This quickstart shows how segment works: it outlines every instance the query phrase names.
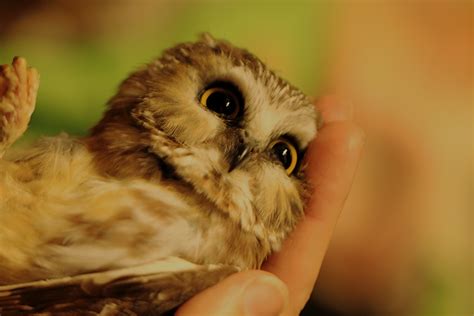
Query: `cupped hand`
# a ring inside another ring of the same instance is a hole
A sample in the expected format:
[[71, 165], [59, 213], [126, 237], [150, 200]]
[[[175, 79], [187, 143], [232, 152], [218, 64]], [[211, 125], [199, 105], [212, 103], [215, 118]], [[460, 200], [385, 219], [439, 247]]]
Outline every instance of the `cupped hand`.
[[216, 315], [232, 316], [237, 315], [261, 316], [272, 315], [298, 315], [308, 300], [316, 280], [336, 223], [350, 189], [363, 145], [364, 135], [361, 129], [352, 122], [352, 109], [350, 105], [330, 96], [319, 99], [316, 106], [323, 116], [324, 125], [307, 152], [307, 174], [313, 186], [313, 192], [304, 218], [285, 242], [281, 250], [268, 258], [261, 270], [252, 270], [235, 274], [195, 296], [178, 309], [176, 315], [183, 316]]

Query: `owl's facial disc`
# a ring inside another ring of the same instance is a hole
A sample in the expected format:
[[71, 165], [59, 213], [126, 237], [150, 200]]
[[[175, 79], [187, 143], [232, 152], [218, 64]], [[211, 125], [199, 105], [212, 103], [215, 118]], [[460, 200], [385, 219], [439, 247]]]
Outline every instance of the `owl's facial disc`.
[[[151, 155], [161, 158], [180, 180], [190, 185], [197, 195], [215, 203], [216, 207], [245, 229], [260, 236], [263, 230], [275, 248], [303, 214], [303, 207], [309, 190], [301, 166], [304, 150], [316, 135], [318, 126], [318, 115], [310, 99], [302, 92], [281, 78], [255, 56], [224, 41], [204, 40], [193, 43], [183, 43], [166, 51], [163, 56], [133, 74], [123, 83], [119, 92], [110, 102], [111, 107], [101, 125], [94, 132], [107, 134], [109, 123], [112, 127], [120, 121], [131, 122], [127, 115], [132, 111], [132, 122], [139, 126], [135, 141], [117, 137], [117, 132], [99, 144], [110, 143], [109, 150], [113, 155], [121, 147], [123, 155], [142, 153], [133, 146], [149, 146]], [[155, 173], [156, 166], [153, 158], [144, 157], [139, 166], [146, 165], [146, 175]], [[104, 158], [104, 167], [116, 166]], [[122, 163], [123, 169], [128, 170], [130, 163]]]

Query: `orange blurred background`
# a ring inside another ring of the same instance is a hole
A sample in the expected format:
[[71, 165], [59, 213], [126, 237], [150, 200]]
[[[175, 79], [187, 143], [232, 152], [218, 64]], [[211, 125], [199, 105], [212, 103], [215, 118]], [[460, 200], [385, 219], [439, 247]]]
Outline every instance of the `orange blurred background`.
[[42, 81], [37, 107], [30, 129], [22, 143], [27, 143], [40, 135], [55, 134], [63, 130], [73, 134], [83, 134], [101, 115], [105, 102], [128, 72], [157, 55], [165, 48], [183, 40], [194, 40], [199, 32], [208, 31], [220, 38], [225, 38], [254, 52], [279, 73], [311, 95], [335, 94], [353, 102], [357, 120], [367, 132], [367, 144], [357, 177], [330, 247], [312, 298], [302, 315], [473, 315], [473, 305], [473, 178], [474, 138], [473, 51], [473, 2], [458, 0], [379, 1], [373, 0], [307, 1], [175, 1], [130, 0], [112, 1], [23, 0], [0, 2], [0, 63], [8, 63], [14, 55], [22, 55], [41, 71]]
[[473, 235], [473, 161], [474, 155], [473, 110], [474, 106], [473, 85], [473, 3], [457, 1], [393, 1], [384, 3], [350, 1], [338, 2], [336, 15], [333, 20], [335, 45], [331, 58], [330, 84], [334, 93], [351, 98], [356, 106], [356, 118], [365, 129], [368, 136], [366, 152], [360, 170], [329, 251], [314, 295], [315, 299], [346, 313], [365, 315], [369, 312], [376, 314], [468, 315], [473, 313], [472, 275]]

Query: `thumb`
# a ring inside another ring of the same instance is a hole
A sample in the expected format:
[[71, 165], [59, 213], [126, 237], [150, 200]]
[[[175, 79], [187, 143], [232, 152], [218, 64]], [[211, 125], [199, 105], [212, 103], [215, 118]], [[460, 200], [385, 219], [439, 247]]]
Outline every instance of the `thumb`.
[[178, 309], [176, 316], [222, 315], [231, 316], [243, 315], [248, 316], [271, 316], [284, 315], [288, 314], [289, 306], [289, 296], [287, 287], [282, 281], [272, 274], [267, 272], [256, 270], [252, 270], [234, 274], [221, 282], [206, 290], [196, 295]]

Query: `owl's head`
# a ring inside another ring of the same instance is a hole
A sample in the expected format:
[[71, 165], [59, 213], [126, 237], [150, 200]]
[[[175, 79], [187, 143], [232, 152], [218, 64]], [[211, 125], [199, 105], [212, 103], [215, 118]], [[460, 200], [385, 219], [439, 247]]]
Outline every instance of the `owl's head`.
[[[98, 143], [101, 151], [118, 152], [129, 157], [135, 154], [135, 160], [122, 157], [115, 161], [112, 154], [103, 159], [107, 168], [120, 165], [119, 175], [130, 169], [130, 164], [143, 169], [127, 172], [148, 175], [153, 174], [153, 168], [162, 170], [161, 177], [166, 173], [161, 169], [172, 169], [177, 181], [183, 181], [192, 186], [194, 191], [217, 205], [222, 213], [239, 223], [243, 229], [264, 236], [276, 248], [302, 215], [307, 187], [302, 168], [303, 155], [308, 145], [317, 133], [319, 117], [312, 103], [307, 96], [271, 71], [256, 57], [247, 51], [236, 47], [225, 41], [216, 40], [205, 33], [198, 42], [180, 44], [166, 51], [162, 56], [136, 72], [123, 82], [118, 93], [110, 102], [110, 107], [101, 123], [92, 131], [94, 135], [103, 135], [112, 130], [111, 136]], [[122, 132], [114, 133], [115, 128]], [[120, 160], [128, 162], [121, 165]]]

